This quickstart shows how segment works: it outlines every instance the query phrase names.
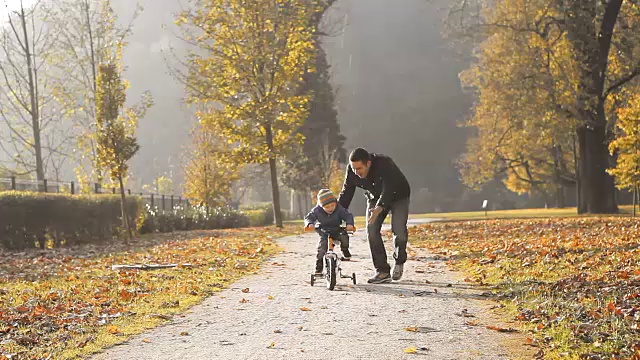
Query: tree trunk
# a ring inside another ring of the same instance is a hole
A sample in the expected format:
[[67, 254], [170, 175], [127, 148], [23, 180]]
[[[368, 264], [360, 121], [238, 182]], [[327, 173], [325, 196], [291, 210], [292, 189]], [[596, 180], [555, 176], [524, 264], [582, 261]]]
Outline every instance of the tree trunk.
[[34, 53], [32, 55], [29, 40], [29, 35], [27, 31], [27, 18], [25, 12], [24, 7], [21, 7], [20, 17], [24, 39], [24, 43], [22, 46], [27, 63], [29, 88], [30, 108], [29, 112], [31, 116], [35, 155], [36, 165], [36, 175], [38, 182], [43, 181], [45, 176], [44, 175], [41, 140], [40, 117], [38, 99], [38, 90], [34, 72], [37, 71], [33, 63]]
[[123, 225], [127, 232], [127, 240], [131, 241], [133, 237], [132, 230], [129, 220], [127, 208], [126, 203], [126, 199], [122, 176], [119, 176], [118, 180], [119, 180], [121, 200], [121, 210], [123, 222]]
[[277, 170], [276, 155], [274, 150], [272, 129], [270, 123], [265, 126], [266, 137], [266, 141], [269, 153], [269, 163], [271, 179], [273, 204], [274, 218], [275, 225], [282, 229], [283, 225], [281, 210], [278, 181], [277, 174]]
[[636, 186], [634, 186], [633, 191], [633, 203], [632, 201], [633, 207], [632, 215], [635, 219], [636, 215], [636, 200], [638, 193], [638, 187]]
[[609, 166], [609, 154], [604, 126], [598, 126], [591, 130], [587, 130], [586, 140], [587, 142], [587, 157], [589, 172], [587, 180], [589, 189], [587, 194], [588, 212], [594, 214], [617, 213], [618, 209], [615, 199], [615, 185], [613, 177], [606, 172]]
[[[607, 172], [609, 152], [606, 131], [607, 119], [604, 105], [606, 98], [604, 87], [613, 32], [623, 0], [610, 0], [606, 6], [599, 29], [594, 21], [598, 14], [597, 1], [593, 0], [573, 1], [567, 9], [567, 35], [574, 48], [575, 61], [581, 64], [580, 91], [575, 102], [581, 123], [577, 129], [580, 149], [580, 199], [579, 213], [614, 213], [618, 211], [615, 199], [615, 189], [613, 180]], [[564, 8], [565, 2], [558, 2]]]
[[586, 165], [588, 161], [587, 156], [586, 129], [582, 127], [577, 129], [576, 133], [578, 141], [578, 153], [579, 151], [577, 170], [577, 202], [578, 214], [584, 214], [589, 212], [589, 208], [587, 198], [589, 192], [587, 188], [588, 186], [587, 180], [588, 176], [587, 171], [590, 168]]
[[559, 185], [556, 191], [556, 204], [557, 208], [563, 209], [566, 207], [565, 192], [565, 188], [563, 185]]

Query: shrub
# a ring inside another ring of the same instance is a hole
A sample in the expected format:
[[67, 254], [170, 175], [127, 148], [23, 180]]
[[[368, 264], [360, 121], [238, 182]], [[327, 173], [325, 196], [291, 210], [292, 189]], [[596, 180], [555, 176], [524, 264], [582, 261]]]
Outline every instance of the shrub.
[[144, 221], [140, 229], [140, 233], [168, 232], [190, 230], [201, 230], [245, 227], [251, 225], [263, 225], [261, 224], [252, 224], [249, 217], [244, 213], [229, 207], [210, 208], [202, 207], [192, 207], [176, 206], [172, 211], [164, 212], [157, 209], [159, 208], [147, 205], [145, 215]]
[[[116, 195], [74, 195], [9, 191], [11, 192], [0, 192], [0, 245], [7, 249], [47, 248], [74, 245], [109, 240], [120, 235], [122, 222], [121, 217], [120, 198]], [[129, 216], [133, 219], [137, 219], [142, 208], [140, 199], [133, 197], [129, 197], [127, 203]]]

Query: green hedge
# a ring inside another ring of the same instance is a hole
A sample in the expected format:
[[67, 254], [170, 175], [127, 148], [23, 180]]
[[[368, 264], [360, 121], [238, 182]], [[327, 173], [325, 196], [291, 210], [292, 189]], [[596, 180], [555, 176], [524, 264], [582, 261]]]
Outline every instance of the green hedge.
[[[22, 192], [11, 192], [0, 192], [0, 245], [7, 249], [45, 248], [74, 245], [113, 239], [119, 235], [121, 230], [121, 216], [120, 197], [116, 195], [74, 195]], [[140, 200], [134, 197], [129, 197], [127, 202], [129, 215], [132, 219], [138, 219], [142, 208]]]
[[[19, 250], [33, 248], [49, 248], [107, 241], [122, 236], [120, 200], [119, 195], [83, 195], [51, 194], [27, 192], [0, 192], [0, 247], [13, 250]], [[273, 211], [266, 207], [253, 210], [239, 211], [227, 207], [208, 209], [201, 207], [189, 207], [177, 206], [171, 211], [164, 212], [143, 204], [141, 197], [127, 197], [129, 215], [138, 233], [149, 233], [246, 227], [268, 225], [273, 223]]]
[[228, 207], [214, 208], [207, 209], [206, 207], [189, 207], [177, 206], [171, 211], [162, 212], [155, 207], [153, 209], [147, 204], [144, 220], [140, 229], [140, 233], [166, 232], [192, 230], [203, 230], [246, 227], [250, 225], [263, 225], [261, 224], [252, 224], [248, 216], [241, 212]]

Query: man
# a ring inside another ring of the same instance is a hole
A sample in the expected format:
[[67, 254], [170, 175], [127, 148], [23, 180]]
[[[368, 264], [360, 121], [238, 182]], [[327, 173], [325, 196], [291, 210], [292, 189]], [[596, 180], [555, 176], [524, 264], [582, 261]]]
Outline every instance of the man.
[[[338, 201], [345, 209], [349, 208], [355, 192], [356, 187], [364, 188], [367, 199], [367, 236], [376, 273], [374, 277], [368, 280], [368, 283], [379, 284], [401, 279], [404, 265], [407, 259], [406, 249], [408, 238], [407, 224], [409, 209], [410, 187], [408, 182], [404, 175], [390, 157], [380, 154], [371, 154], [362, 148], [358, 148], [351, 152], [342, 191]], [[395, 265], [391, 276], [381, 232], [382, 225], [388, 213], [392, 212], [392, 225]]]

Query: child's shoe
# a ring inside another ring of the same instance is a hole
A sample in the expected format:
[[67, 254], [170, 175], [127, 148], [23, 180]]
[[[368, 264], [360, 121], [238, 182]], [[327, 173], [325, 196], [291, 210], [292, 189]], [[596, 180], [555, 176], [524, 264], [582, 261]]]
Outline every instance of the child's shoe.
[[351, 259], [351, 254], [349, 250], [350, 249], [343, 249], [342, 252], [343, 254], [342, 261], [350, 261]]

